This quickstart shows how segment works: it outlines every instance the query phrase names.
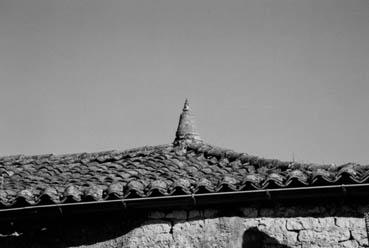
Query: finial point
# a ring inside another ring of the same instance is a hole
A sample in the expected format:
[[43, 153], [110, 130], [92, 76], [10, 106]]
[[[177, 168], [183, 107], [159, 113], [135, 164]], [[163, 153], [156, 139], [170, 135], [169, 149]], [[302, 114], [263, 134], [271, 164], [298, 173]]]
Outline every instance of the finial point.
[[183, 111], [187, 111], [190, 110], [189, 105], [188, 97], [187, 99], [186, 97], [183, 109]]

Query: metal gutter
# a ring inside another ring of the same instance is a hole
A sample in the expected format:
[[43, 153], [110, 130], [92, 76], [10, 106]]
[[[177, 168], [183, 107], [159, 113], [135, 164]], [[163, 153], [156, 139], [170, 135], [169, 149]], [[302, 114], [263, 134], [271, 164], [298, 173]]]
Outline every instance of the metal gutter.
[[15, 214], [20, 212], [29, 213], [38, 213], [45, 210], [56, 209], [60, 211], [69, 210], [84, 210], [80, 212], [85, 212], [87, 207], [90, 210], [86, 212], [101, 211], [119, 210], [126, 209], [141, 209], [165, 207], [185, 207], [211, 205], [215, 204], [217, 205], [233, 203], [245, 203], [259, 201], [307, 200], [313, 198], [317, 199], [323, 197], [344, 198], [348, 197], [357, 198], [361, 196], [369, 197], [369, 183], [363, 184], [347, 184], [323, 186], [286, 188], [265, 189], [230, 192], [204, 193], [185, 195], [178, 195], [151, 197], [137, 198], [120, 199], [97, 201], [39, 205], [0, 209], [0, 217], [11, 213]]

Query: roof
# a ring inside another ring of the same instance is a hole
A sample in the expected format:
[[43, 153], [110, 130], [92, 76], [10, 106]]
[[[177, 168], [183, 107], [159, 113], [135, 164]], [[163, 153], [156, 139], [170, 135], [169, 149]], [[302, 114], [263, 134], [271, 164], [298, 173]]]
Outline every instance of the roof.
[[305, 164], [260, 158], [207, 144], [201, 140], [193, 127], [182, 122], [194, 124], [191, 117], [187, 102], [180, 118], [176, 139], [172, 144], [156, 146], [149, 146], [123, 151], [110, 151], [94, 153], [84, 153], [61, 155], [47, 155], [27, 156], [21, 155], [0, 157], [0, 202], [3, 208], [13, 208], [21, 206], [82, 202], [101, 201], [108, 201], [116, 199], [144, 198], [162, 196], [187, 195], [202, 193], [233, 192], [280, 188], [283, 189], [301, 187], [316, 187], [324, 185], [359, 184], [369, 183], [369, 165], [361, 165], [350, 163], [339, 166], [329, 165]]

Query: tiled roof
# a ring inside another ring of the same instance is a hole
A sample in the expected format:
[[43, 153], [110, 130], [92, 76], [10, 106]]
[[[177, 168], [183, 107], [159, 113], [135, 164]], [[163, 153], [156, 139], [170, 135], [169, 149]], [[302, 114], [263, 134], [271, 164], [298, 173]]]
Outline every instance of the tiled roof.
[[33, 205], [48, 202], [58, 203], [74, 201], [108, 200], [108, 199], [173, 195], [210, 192], [234, 191], [290, 187], [359, 183], [369, 182], [369, 167], [355, 164], [347, 164], [340, 166], [301, 164], [263, 159], [200, 143], [191, 143], [178, 146], [170, 145], [147, 147], [122, 152], [116, 151], [93, 153], [86, 153], [66, 155], [12, 156], [0, 158], [1, 177], [0, 184], [0, 203], [6, 206], [25, 203]]
[[232, 192], [265, 189], [346, 184], [360, 184], [369, 182], [369, 165], [347, 164], [339, 166], [329, 165], [303, 164], [260, 158], [209, 145], [190, 135], [183, 139], [177, 138], [174, 144], [146, 147], [124, 151], [113, 151], [94, 153], [85, 153], [65, 155], [16, 156], [0, 157], [0, 203], [6, 208], [28, 205], [47, 204], [56, 204], [68, 202], [77, 202], [146, 197], [178, 195], [201, 193]]

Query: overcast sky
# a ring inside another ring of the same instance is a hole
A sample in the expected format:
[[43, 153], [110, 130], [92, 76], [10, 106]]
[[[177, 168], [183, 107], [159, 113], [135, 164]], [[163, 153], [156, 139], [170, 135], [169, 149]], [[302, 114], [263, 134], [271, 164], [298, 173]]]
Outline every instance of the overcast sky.
[[187, 0], [126, 1], [100, 0], [0, 0], [0, 155], [90, 152], [171, 143], [174, 138], [180, 112], [185, 98], [189, 97], [200, 135], [208, 143], [263, 157], [292, 160], [293, 153], [296, 161], [324, 163], [369, 162], [369, 0], [345, 0], [268, 0], [243, 1]]

